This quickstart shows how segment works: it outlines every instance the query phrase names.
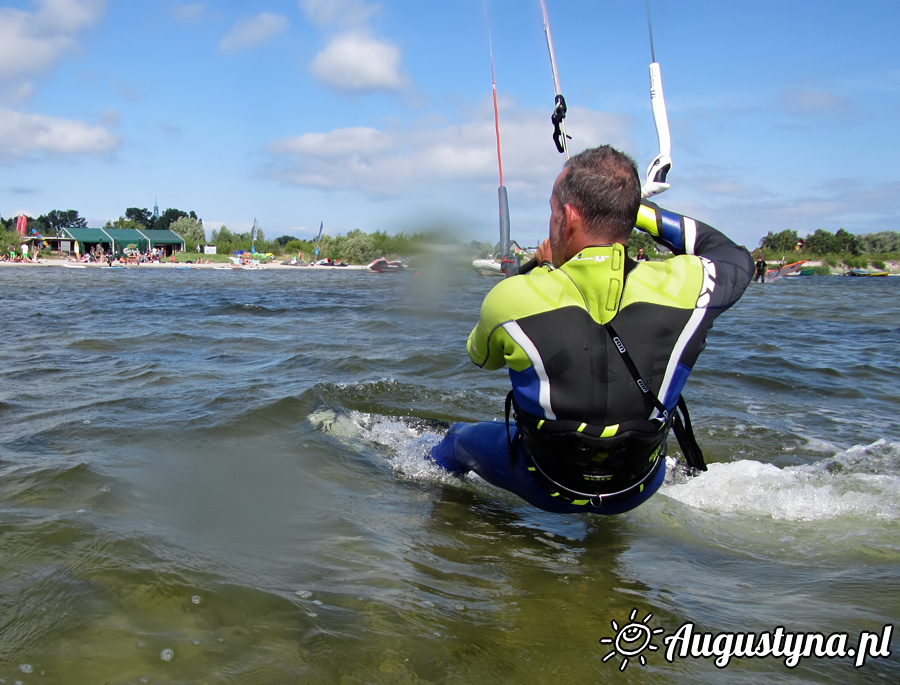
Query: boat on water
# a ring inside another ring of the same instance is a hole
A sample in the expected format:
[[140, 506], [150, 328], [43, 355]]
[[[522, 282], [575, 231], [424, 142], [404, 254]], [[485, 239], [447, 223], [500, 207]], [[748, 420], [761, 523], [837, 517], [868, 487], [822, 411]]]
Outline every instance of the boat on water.
[[382, 273], [401, 272], [405, 270], [405, 266], [401, 260], [388, 260], [384, 257], [380, 257], [367, 265], [367, 269], [374, 272]]
[[888, 271], [875, 270], [851, 269], [848, 273], [849, 276], [858, 277], [885, 277], [889, 275]]
[[475, 259], [472, 263], [473, 268], [479, 275], [486, 276], [504, 277], [504, 274], [501, 268], [501, 263], [493, 259]]

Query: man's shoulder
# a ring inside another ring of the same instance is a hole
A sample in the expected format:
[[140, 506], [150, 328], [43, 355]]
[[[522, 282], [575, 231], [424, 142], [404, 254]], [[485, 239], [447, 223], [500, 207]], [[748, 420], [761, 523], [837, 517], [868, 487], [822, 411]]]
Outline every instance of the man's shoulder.
[[649, 302], [682, 308], [693, 307], [702, 284], [704, 271], [701, 258], [693, 255], [678, 255], [659, 261], [639, 262], [627, 277], [621, 307], [638, 302]]
[[489, 312], [506, 320], [519, 318], [562, 306], [577, 305], [582, 301], [578, 298], [578, 290], [570, 278], [561, 271], [544, 268], [537, 268], [527, 274], [512, 276], [497, 283], [485, 297], [482, 312]]

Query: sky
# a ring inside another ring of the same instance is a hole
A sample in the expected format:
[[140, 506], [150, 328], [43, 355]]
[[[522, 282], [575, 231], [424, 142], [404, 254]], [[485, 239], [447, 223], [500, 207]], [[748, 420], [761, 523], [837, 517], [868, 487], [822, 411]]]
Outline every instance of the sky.
[[[551, 117], [555, 95], [540, 0], [205, 0], [24, 0], [0, 3], [0, 216], [75, 209], [94, 227], [116, 219], [129, 207], [195, 210], [208, 233], [224, 225], [234, 232], [247, 232], [256, 220], [268, 239], [286, 235], [314, 239], [322, 221], [325, 233], [438, 230], [460, 240], [498, 241], [498, 164], [492, 95], [491, 60], [496, 82], [504, 186], [508, 189], [512, 237], [522, 246], [536, 246], [548, 233], [550, 189], [565, 160], [553, 145]], [[672, 140], [671, 189], [653, 199], [663, 206], [712, 224], [752, 250], [769, 231], [847, 230], [858, 234], [900, 229], [900, 141], [896, 125], [900, 119], [900, 1], [758, 0], [743, 3], [708, 0], [545, 0], [573, 153], [606, 142], [634, 156], [642, 175], [659, 150], [649, 95], [649, 4], [656, 57], [661, 69]]]

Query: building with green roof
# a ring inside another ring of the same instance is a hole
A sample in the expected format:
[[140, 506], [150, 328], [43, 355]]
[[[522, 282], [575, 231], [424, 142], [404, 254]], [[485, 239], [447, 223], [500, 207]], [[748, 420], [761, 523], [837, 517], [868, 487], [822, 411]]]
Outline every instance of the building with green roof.
[[166, 256], [185, 251], [185, 240], [170, 230], [151, 230], [100, 228], [66, 228], [59, 231], [59, 248], [61, 252], [85, 254], [100, 246], [104, 252], [120, 255], [127, 249], [134, 249], [145, 253], [155, 247], [161, 250]]

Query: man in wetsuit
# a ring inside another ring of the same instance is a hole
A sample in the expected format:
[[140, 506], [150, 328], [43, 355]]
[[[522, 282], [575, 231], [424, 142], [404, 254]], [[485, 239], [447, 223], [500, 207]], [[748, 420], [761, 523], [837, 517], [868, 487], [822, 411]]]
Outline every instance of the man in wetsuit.
[[[641, 200], [640, 180], [633, 160], [607, 145], [585, 151], [569, 160], [555, 182], [551, 197], [550, 235], [535, 255], [544, 266], [498, 283], [484, 299], [479, 322], [468, 338], [468, 353], [473, 362], [486, 370], [508, 366], [512, 389], [506, 405], [514, 411], [515, 421], [455, 424], [430, 456], [441, 466], [460, 475], [472, 470], [490, 483], [513, 492], [535, 506], [550, 512], [616, 514], [636, 507], [658, 490], [665, 476], [666, 441], [683, 388], [715, 318], [738, 300], [750, 281], [754, 264], [748, 252], [711, 227]], [[671, 259], [638, 263], [626, 257], [625, 244], [635, 225], [677, 255]]]
[[753, 280], [755, 282], [765, 282], [765, 277], [767, 269], [767, 264], [761, 254], [755, 264], [755, 272]]

